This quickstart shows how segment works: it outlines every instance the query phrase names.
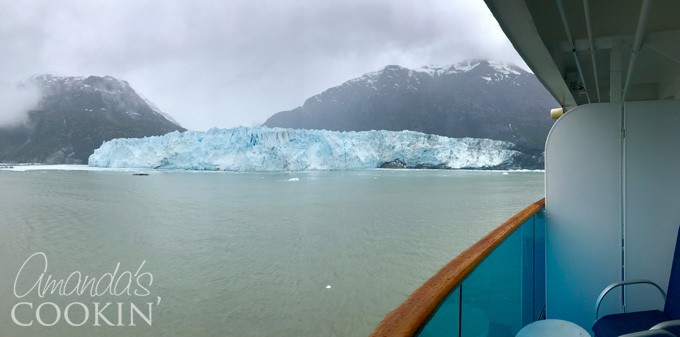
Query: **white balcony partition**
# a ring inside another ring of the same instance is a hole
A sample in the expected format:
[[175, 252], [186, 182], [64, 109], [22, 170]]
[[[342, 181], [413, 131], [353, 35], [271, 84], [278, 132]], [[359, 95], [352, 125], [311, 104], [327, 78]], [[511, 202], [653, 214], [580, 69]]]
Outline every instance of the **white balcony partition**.
[[[661, 101], [657, 102], [633, 102], [625, 104], [626, 132], [626, 207], [625, 274], [627, 279], [649, 279], [666, 288], [669, 280], [670, 268], [680, 220], [680, 104], [676, 101]], [[637, 286], [626, 288], [626, 307], [627, 311], [662, 308], [663, 301], [654, 288]]]
[[[680, 101], [650, 101], [646, 102], [588, 104], [573, 109], [556, 122], [546, 144], [546, 180], [547, 248], [546, 269], [547, 317], [570, 320], [589, 330], [594, 322], [594, 303], [600, 291], [609, 283], [623, 279], [649, 278], [666, 288], [680, 217]], [[611, 294], [601, 309], [602, 314], [619, 312], [624, 301], [628, 311], [641, 309], [662, 308], [660, 298], [652, 287], [636, 286], [627, 288], [625, 298], [617, 291]], [[623, 117], [625, 121], [625, 136], [621, 131]]]
[[620, 127], [622, 114], [620, 104], [602, 103], [580, 106], [563, 115], [556, 123], [550, 133], [546, 145], [546, 283], [547, 317], [563, 319], [576, 323], [590, 331], [594, 315], [593, 305], [598, 294], [610, 281], [621, 279], [621, 146]]

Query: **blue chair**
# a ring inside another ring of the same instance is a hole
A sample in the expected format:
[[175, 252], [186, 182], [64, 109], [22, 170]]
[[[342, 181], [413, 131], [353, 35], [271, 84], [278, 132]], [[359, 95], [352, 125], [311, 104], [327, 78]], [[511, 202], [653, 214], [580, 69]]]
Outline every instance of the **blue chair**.
[[662, 329], [649, 329], [651, 330], [646, 330], [644, 331], [626, 334], [619, 336], [620, 337], [678, 337]]
[[[667, 295], [664, 293], [663, 289], [651, 281], [643, 280], [625, 281], [613, 283], [603, 290], [596, 302], [596, 321], [592, 329], [596, 337], [616, 337], [627, 334], [638, 332], [652, 328], [661, 329], [680, 337], [680, 230], [679, 230], [674, 253]], [[613, 289], [625, 285], [634, 285], [637, 284], [650, 284], [656, 287], [665, 299], [664, 311], [654, 310], [607, 315], [598, 319], [599, 315], [599, 307], [603, 298]]]

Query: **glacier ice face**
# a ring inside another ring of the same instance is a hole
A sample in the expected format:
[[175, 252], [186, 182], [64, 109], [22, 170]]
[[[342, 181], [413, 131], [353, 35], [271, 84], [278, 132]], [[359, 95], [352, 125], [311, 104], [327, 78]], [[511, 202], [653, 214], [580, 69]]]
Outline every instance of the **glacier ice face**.
[[395, 132], [390, 131], [339, 132], [320, 130], [305, 130], [261, 127], [252, 128], [238, 127], [230, 129], [212, 129], [206, 132], [187, 131], [182, 133], [174, 132], [161, 136], [132, 139], [115, 139], [106, 142], [89, 157], [89, 165], [94, 167], [240, 171], [295, 171], [318, 170], [343, 170], [377, 168], [386, 163], [398, 161], [407, 167], [478, 168], [488, 168], [502, 166], [518, 154], [513, 143], [486, 139], [462, 138], [451, 138], [408, 131]]

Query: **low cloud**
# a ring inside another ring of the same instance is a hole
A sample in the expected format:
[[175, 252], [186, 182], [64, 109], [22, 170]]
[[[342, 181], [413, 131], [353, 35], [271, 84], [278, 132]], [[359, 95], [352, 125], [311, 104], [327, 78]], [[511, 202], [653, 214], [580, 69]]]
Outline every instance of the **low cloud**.
[[35, 86], [31, 84], [14, 85], [4, 84], [0, 84], [0, 127], [16, 126], [27, 121], [28, 115], [28, 111], [37, 107], [41, 98], [40, 90]]
[[446, 65], [473, 58], [487, 58], [523, 64], [483, 1], [449, 0], [345, 0], [323, 1], [261, 0], [203, 1], [168, 0], [128, 1], [34, 0], [19, 1], [0, 0], [0, 81], [22, 81], [32, 74], [50, 73], [57, 75], [111, 75], [128, 81], [135, 90], [145, 95], [184, 126], [195, 130], [251, 124], [265, 120], [274, 113], [302, 105], [305, 99], [367, 72], [376, 71], [391, 63], [411, 67], [436, 64]]

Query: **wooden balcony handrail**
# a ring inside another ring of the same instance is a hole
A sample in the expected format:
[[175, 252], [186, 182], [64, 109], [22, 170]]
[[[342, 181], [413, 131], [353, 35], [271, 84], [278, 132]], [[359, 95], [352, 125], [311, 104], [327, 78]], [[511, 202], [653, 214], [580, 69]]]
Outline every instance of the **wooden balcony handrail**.
[[545, 199], [541, 199], [513, 216], [456, 257], [444, 266], [433, 276], [418, 288], [398, 307], [389, 313], [378, 325], [370, 337], [383, 337], [414, 336], [442, 302], [490, 253], [527, 220], [545, 207]]

